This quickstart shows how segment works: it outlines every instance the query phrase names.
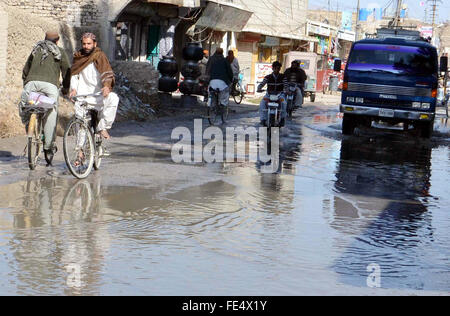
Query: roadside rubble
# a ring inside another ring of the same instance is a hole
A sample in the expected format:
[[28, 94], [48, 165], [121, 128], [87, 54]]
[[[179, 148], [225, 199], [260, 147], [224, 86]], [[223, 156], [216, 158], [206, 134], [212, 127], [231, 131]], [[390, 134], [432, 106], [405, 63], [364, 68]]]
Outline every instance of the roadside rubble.
[[116, 84], [114, 88], [114, 92], [118, 94], [120, 101], [117, 114], [119, 120], [134, 120], [141, 121], [148, 120], [154, 118], [156, 112], [151, 105], [143, 102], [136, 94], [131, 87], [129, 79], [122, 73], [116, 73]]

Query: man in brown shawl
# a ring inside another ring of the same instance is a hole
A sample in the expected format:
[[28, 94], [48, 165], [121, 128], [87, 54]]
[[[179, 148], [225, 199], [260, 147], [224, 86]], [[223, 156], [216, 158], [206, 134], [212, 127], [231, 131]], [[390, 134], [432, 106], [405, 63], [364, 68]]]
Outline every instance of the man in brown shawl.
[[[108, 131], [114, 122], [119, 102], [119, 97], [112, 91], [115, 81], [114, 74], [108, 59], [104, 52], [97, 46], [96, 36], [91, 33], [85, 33], [82, 37], [82, 49], [74, 54], [73, 65], [71, 70], [71, 74], [70, 97], [77, 95], [83, 95], [98, 94], [98, 95], [86, 97], [82, 100], [95, 107], [99, 114], [99, 122], [96, 130], [106, 139], [110, 138]], [[75, 111], [76, 115], [82, 117], [84, 113], [85, 109], [81, 107], [79, 102], [75, 102]]]

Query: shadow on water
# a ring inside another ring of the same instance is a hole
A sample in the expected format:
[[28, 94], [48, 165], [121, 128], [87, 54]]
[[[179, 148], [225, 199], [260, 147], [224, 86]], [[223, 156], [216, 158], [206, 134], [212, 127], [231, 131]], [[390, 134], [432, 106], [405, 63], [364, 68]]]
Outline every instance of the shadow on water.
[[334, 268], [343, 282], [362, 287], [373, 285], [368, 278], [372, 270], [368, 269], [369, 265], [374, 264], [380, 268], [379, 282], [382, 288], [390, 288], [422, 290], [450, 290], [450, 269], [435, 252], [440, 246], [435, 243], [434, 232], [432, 221], [433, 214], [427, 209], [427, 201], [434, 199], [429, 195], [431, 171], [431, 145], [402, 138], [398, 139], [353, 137], [345, 137], [342, 141], [339, 161], [336, 173], [334, 205], [334, 213], [331, 226], [346, 236], [335, 243], [349, 243], [345, 251], [334, 263]]

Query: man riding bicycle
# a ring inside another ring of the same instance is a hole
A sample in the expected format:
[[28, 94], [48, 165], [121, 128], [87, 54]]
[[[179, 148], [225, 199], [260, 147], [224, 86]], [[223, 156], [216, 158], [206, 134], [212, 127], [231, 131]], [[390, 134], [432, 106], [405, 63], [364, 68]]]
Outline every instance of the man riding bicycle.
[[[219, 99], [221, 106], [228, 106], [229, 102], [230, 90], [230, 85], [233, 79], [233, 73], [230, 65], [223, 55], [223, 48], [217, 48], [215, 54], [209, 59], [206, 72], [210, 79], [209, 87], [213, 89], [220, 89]], [[212, 104], [208, 104], [209, 106]]]
[[60, 37], [58, 33], [50, 31], [45, 34], [45, 39], [37, 43], [33, 49], [23, 69], [22, 77], [24, 85], [24, 88], [19, 105], [19, 113], [24, 124], [27, 125], [31, 116], [24, 110], [24, 106], [28, 103], [29, 96], [31, 92], [35, 92], [43, 94], [55, 101], [55, 107], [47, 113], [44, 123], [44, 154], [48, 165], [51, 165], [56, 148], [54, 144], [56, 139], [57, 111], [59, 100], [60, 77], [62, 76], [63, 80], [63, 88], [68, 90], [70, 82], [70, 62], [64, 50], [57, 46]]
[[284, 74], [285, 78], [285, 91], [287, 91], [289, 83], [296, 83], [297, 85], [296, 89], [295, 106], [296, 108], [300, 108], [303, 103], [303, 97], [304, 93], [303, 91], [305, 83], [307, 76], [304, 70], [300, 67], [300, 63], [297, 59], [291, 62], [291, 67], [287, 69]]
[[287, 105], [286, 101], [284, 97], [284, 92], [285, 76], [280, 72], [282, 64], [276, 60], [272, 65], [273, 73], [264, 77], [263, 81], [258, 85], [257, 91], [261, 92], [265, 85], [267, 84], [267, 90], [266, 97], [261, 100], [259, 109], [260, 115], [261, 125], [266, 127], [267, 109], [267, 105], [265, 99], [271, 94], [281, 94], [281, 98], [284, 100], [281, 103], [282, 107], [281, 118], [280, 126], [284, 126], [287, 114], [286, 109]]
[[[72, 74], [70, 85], [70, 96], [98, 94], [99, 95], [86, 97], [83, 101], [97, 110], [99, 114], [99, 122], [97, 126], [97, 130], [103, 138], [107, 139], [111, 138], [108, 132], [114, 122], [119, 102], [119, 97], [112, 91], [115, 81], [114, 74], [107, 57], [103, 51], [97, 45], [96, 36], [92, 33], [85, 33], [82, 37], [82, 49], [74, 54], [74, 59], [71, 72]], [[75, 102], [75, 112], [78, 117], [83, 117], [86, 109], [82, 107], [80, 102]]]

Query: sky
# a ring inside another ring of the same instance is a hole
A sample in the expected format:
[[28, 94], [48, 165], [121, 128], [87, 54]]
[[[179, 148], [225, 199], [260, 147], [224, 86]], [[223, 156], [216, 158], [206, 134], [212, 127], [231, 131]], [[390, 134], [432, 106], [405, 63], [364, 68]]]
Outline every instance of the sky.
[[[328, 9], [328, 3], [330, 3], [330, 10], [335, 12], [338, 7], [340, 11], [356, 11], [357, 4], [357, 0], [309, 0], [309, 9], [316, 9], [320, 8], [324, 9]], [[431, 8], [427, 0], [403, 0], [403, 3], [407, 5], [409, 17], [415, 18], [423, 20], [425, 16], [425, 8], [430, 8], [428, 11], [431, 17]], [[450, 21], [450, 0], [441, 0], [436, 10], [438, 13], [437, 22], [441, 22]], [[396, 4], [396, 0], [360, 0], [360, 8], [368, 7], [369, 5], [374, 3], [380, 5], [383, 9], [391, 2], [391, 8], [395, 9]], [[419, 5], [424, 2], [424, 6]]]

